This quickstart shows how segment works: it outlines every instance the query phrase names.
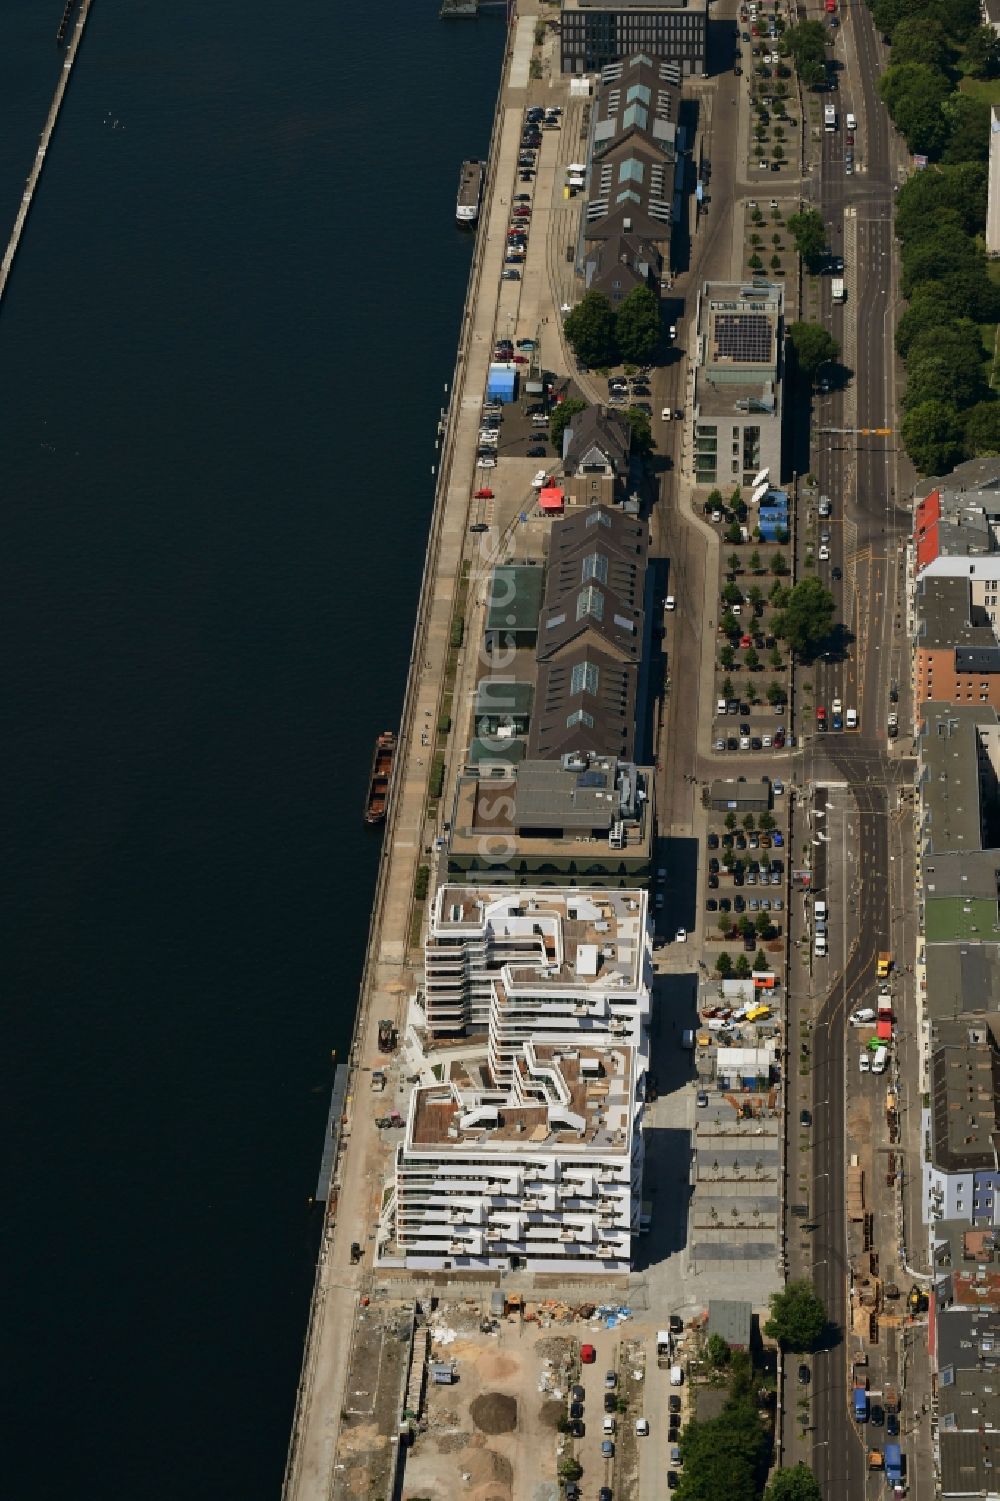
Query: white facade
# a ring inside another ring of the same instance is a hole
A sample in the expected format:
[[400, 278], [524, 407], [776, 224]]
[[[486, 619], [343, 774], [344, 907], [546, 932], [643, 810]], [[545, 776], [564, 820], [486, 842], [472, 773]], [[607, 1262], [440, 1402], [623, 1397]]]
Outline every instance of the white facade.
[[555, 1047], [528, 1041], [512, 1067], [510, 1088], [501, 1092], [464, 1087], [453, 1081], [418, 1088], [411, 1099], [404, 1140], [397, 1152], [394, 1190], [382, 1216], [379, 1235], [379, 1262], [412, 1270], [509, 1269], [619, 1275], [630, 1270], [631, 1238], [639, 1229], [643, 1160], [642, 1109], [635, 1052], [631, 1047]]
[[1000, 253], [1000, 111], [993, 105], [991, 112], [988, 177], [988, 204], [986, 234], [986, 246], [988, 254], [995, 255]]
[[527, 1038], [626, 1041], [638, 1047], [641, 1029], [649, 1016], [652, 954], [647, 892], [551, 888], [494, 890], [450, 885], [439, 888], [431, 914], [425, 948], [425, 1009], [428, 1032], [436, 1039], [486, 1033], [494, 1081], [505, 1086], [510, 1082], [511, 1060]]

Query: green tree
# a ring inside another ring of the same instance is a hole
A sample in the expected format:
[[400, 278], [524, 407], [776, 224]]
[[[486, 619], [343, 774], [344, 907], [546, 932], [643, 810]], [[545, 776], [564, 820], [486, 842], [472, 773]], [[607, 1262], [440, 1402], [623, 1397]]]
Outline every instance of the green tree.
[[721, 1368], [729, 1362], [731, 1353], [729, 1345], [721, 1335], [714, 1333], [709, 1336], [707, 1343], [707, 1352], [710, 1363], [717, 1369]]
[[739, 979], [748, 979], [751, 973], [751, 967], [745, 953], [740, 953], [737, 958], [735, 965], [735, 976]]
[[814, 1474], [807, 1466], [800, 1462], [793, 1468], [779, 1470], [775, 1472], [765, 1492], [764, 1501], [822, 1501], [822, 1492]]
[[781, 1344], [783, 1349], [798, 1352], [814, 1350], [822, 1338], [827, 1326], [827, 1314], [824, 1306], [809, 1282], [792, 1280], [782, 1290], [770, 1296], [770, 1316], [764, 1326], [764, 1333]]
[[978, 403], [967, 410], [962, 417], [964, 444], [968, 457], [979, 457], [1000, 455], [1000, 402], [993, 400]]
[[743, 596], [739, 587], [734, 581], [730, 580], [724, 587], [722, 593], [722, 598], [725, 603], [730, 606], [738, 603], [742, 603]]
[[948, 130], [948, 140], [941, 155], [945, 163], [985, 162], [989, 154], [991, 107], [987, 101], [957, 90], [944, 102], [943, 111]]
[[753, 574], [759, 575], [763, 570], [761, 555], [758, 549], [754, 548], [748, 560], [748, 569]]
[[734, 696], [734, 685], [732, 679], [727, 675], [724, 680], [721, 689], [722, 696], [728, 700]]
[[902, 422], [901, 435], [908, 455], [918, 470], [927, 475], [948, 473], [962, 456], [962, 430], [959, 416], [955, 408], [937, 400], [929, 400], [908, 410]]
[[724, 823], [727, 830], [731, 832], [736, 829], [737, 823], [736, 813], [730, 811], [726, 816]]
[[975, 28], [966, 39], [963, 54], [963, 65], [973, 77], [986, 79], [995, 78], [1000, 72], [1000, 41], [991, 26], [982, 25]]
[[768, 655], [768, 664], [772, 670], [780, 670], [783, 664], [781, 653], [777, 646], [773, 646]]
[[602, 366], [614, 363], [616, 355], [615, 336], [615, 315], [609, 299], [601, 292], [591, 291], [586, 293], [574, 309], [565, 317], [564, 332], [579, 362], [591, 366]]
[[724, 510], [724, 502], [722, 494], [718, 488], [714, 488], [709, 495], [706, 504], [709, 510], [715, 509]]
[[754, 1402], [747, 1396], [735, 1400], [731, 1397], [718, 1417], [701, 1422], [693, 1420], [682, 1431], [680, 1445], [684, 1468], [681, 1481], [676, 1493], [680, 1501], [752, 1501], [758, 1496], [766, 1473], [767, 1436]]
[[728, 555], [727, 562], [727, 570], [733, 580], [741, 572], [741, 560], [740, 555], [734, 551]]
[[943, 220], [931, 231], [903, 249], [901, 285], [906, 297], [922, 282], [933, 280], [944, 282], [957, 271], [973, 271], [978, 274], [985, 271], [985, 260], [973, 242], [958, 224]]
[[558, 1473], [561, 1480], [573, 1482], [579, 1480], [583, 1473], [582, 1465], [576, 1458], [570, 1455], [563, 1458], [558, 1464]]
[[758, 973], [767, 972], [769, 968], [767, 957], [763, 949], [758, 948], [755, 955], [753, 965], [754, 971]]
[[735, 664], [735, 652], [733, 646], [728, 643], [721, 648], [719, 655], [719, 665], [725, 671], [731, 671]]
[[656, 353], [660, 336], [660, 306], [658, 297], [647, 285], [639, 285], [625, 297], [618, 307], [615, 319], [615, 334], [617, 345], [623, 359], [640, 365], [649, 362]]
[[653, 437], [650, 419], [648, 414], [634, 407], [630, 407], [626, 413], [631, 432], [632, 451], [643, 455], [650, 452], [653, 446]]
[[776, 824], [774, 818], [770, 812], [764, 812], [760, 817], [759, 822], [759, 826], [762, 832], [772, 832]]
[[[954, 318], [950, 301], [942, 284], [938, 282], [926, 282], [917, 287], [909, 305], [897, 324], [895, 341], [897, 353], [905, 359], [916, 342], [926, 336], [931, 348], [940, 333], [957, 328], [960, 322]], [[978, 339], [979, 333], [975, 324], [970, 324]]]
[[771, 926], [771, 920], [768, 912], [760, 912], [755, 919], [755, 926], [758, 936], [762, 938], [768, 934]]
[[788, 330], [788, 336], [794, 347], [799, 367], [806, 379], [813, 379], [822, 365], [836, 360], [840, 352], [838, 343], [824, 326], [802, 320], [791, 324]]
[[985, 396], [986, 388], [981, 364], [969, 365], [959, 364], [943, 352], [926, 355], [918, 361], [911, 355], [907, 369], [907, 385], [903, 401], [904, 412], [930, 401], [938, 401], [957, 408], [969, 407]]
[[571, 418], [587, 409], [587, 403], [583, 399], [574, 397], [564, 401], [555, 408], [550, 416], [549, 431], [550, 440], [557, 453], [561, 454], [564, 431]]
[[816, 209], [808, 208], [788, 217], [787, 227], [794, 239], [797, 251], [808, 268], [813, 271], [821, 264], [827, 253], [827, 232], [823, 217]]
[[777, 578], [788, 574], [789, 570], [787, 560], [781, 552], [776, 552], [772, 555], [771, 562], [771, 571]]
[[724, 978], [731, 972], [732, 966], [731, 956], [725, 952], [721, 952], [716, 958], [715, 963], [715, 967], [718, 974]]
[[950, 84], [946, 75], [934, 67], [918, 63], [902, 63], [888, 68], [879, 81], [879, 91], [895, 124], [904, 136], [911, 152], [937, 156], [947, 141], [948, 129], [942, 107], [950, 92]]
[[772, 622], [773, 631], [784, 638], [791, 649], [804, 659], [810, 658], [828, 636], [832, 625], [835, 606], [833, 596], [814, 575], [799, 580], [792, 589], [787, 603], [779, 618]]
[[753, 679], [748, 679], [745, 686], [744, 695], [751, 705], [756, 705], [759, 701], [760, 696]]
[[761, 258], [758, 254], [754, 253], [749, 257], [747, 262], [748, 266], [751, 270], [759, 270], [763, 268], [763, 262]]
[[758, 670], [760, 663], [759, 655], [756, 649], [752, 645], [746, 649], [744, 656], [744, 664], [747, 670], [751, 672]]
[[[755, 611], [764, 601], [763, 591], [758, 584], [753, 584], [748, 588], [746, 596], [748, 602]], [[763, 573], [763, 565], [759, 553], [754, 551], [750, 560], [751, 571], [758, 574]]]
[[743, 827], [746, 832], [753, 832], [755, 825], [755, 818], [753, 814], [748, 812], [743, 819]]
[[969, 235], [980, 233], [985, 229], [987, 205], [987, 172], [981, 164], [973, 162], [959, 166], [944, 166], [916, 173], [903, 185], [896, 200], [895, 228], [900, 241], [906, 245], [934, 232], [942, 222], [956, 222]]
[[741, 935], [744, 939], [753, 933], [754, 929], [753, 921], [746, 913], [739, 918], [738, 929]]
[[900, 22], [893, 32], [891, 61], [895, 65], [906, 63], [922, 64], [946, 70], [953, 64], [955, 57], [954, 49], [949, 44], [946, 31], [940, 22], [923, 17], [911, 17]]
[[727, 528], [725, 534], [726, 543], [737, 544], [743, 540], [739, 521], [733, 521]]
[[724, 634], [731, 638], [738, 637], [741, 633], [741, 628], [739, 620], [731, 611], [727, 611], [723, 616], [720, 624]]
[[779, 682], [772, 680], [768, 685], [766, 692], [768, 702], [773, 705], [777, 705], [785, 702], [786, 694], [784, 687]]
[[781, 38], [780, 51], [794, 60], [799, 77], [805, 88], [817, 88], [826, 80], [826, 29], [820, 21], [805, 21], [786, 30]]

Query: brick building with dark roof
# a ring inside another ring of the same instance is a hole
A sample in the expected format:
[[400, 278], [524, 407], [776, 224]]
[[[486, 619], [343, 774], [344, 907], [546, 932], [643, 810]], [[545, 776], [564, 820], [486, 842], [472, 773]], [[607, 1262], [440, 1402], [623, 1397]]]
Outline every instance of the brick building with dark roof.
[[638, 672], [643, 650], [644, 626], [643, 602], [648, 548], [648, 529], [643, 521], [603, 507], [589, 507], [557, 523], [552, 532], [545, 599], [539, 621], [537, 654], [538, 676], [529, 743], [530, 757], [550, 760], [579, 750], [631, 760], [634, 748]]

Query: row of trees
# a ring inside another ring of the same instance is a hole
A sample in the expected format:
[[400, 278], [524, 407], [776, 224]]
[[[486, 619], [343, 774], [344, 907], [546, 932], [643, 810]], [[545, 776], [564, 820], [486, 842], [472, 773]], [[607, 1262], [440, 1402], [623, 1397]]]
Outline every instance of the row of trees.
[[987, 159], [990, 112], [988, 103], [958, 89], [962, 76], [989, 78], [1000, 74], [1000, 43], [990, 27], [982, 25], [978, 0], [872, 0], [873, 18], [892, 43], [891, 64], [880, 81], [880, 92], [898, 129], [905, 137], [910, 150], [950, 164]]
[[945, 473], [963, 458], [1000, 453], [1000, 404], [986, 377], [991, 350], [985, 350], [980, 326], [1000, 321], [1000, 289], [990, 279], [981, 239], [986, 220], [987, 168], [980, 161], [930, 168], [910, 178], [897, 199], [896, 233], [901, 243], [902, 291], [910, 303], [897, 328], [896, 347], [908, 370], [901, 438], [912, 461], [923, 473]]
[[644, 365], [654, 357], [660, 340], [660, 304], [657, 295], [646, 285], [637, 286], [615, 309], [605, 294], [595, 291], [588, 292], [567, 316], [564, 325], [566, 335], [580, 364], [602, 368], [622, 362]]

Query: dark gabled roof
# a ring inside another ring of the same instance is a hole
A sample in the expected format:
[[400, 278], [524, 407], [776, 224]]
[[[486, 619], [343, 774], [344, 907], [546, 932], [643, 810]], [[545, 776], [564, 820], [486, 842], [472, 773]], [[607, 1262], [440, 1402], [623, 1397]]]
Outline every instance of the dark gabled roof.
[[661, 152], [640, 139], [627, 138], [593, 163], [588, 184], [588, 197], [583, 216], [585, 242], [627, 232], [658, 243], [670, 240], [676, 165]]
[[547, 761], [576, 750], [631, 759], [634, 738], [637, 673], [634, 663], [624, 663], [599, 650], [591, 640], [539, 667], [536, 695], [536, 706], [530, 730], [529, 755]]
[[672, 159], [678, 150], [678, 129], [681, 101], [681, 92], [677, 67], [659, 59], [639, 54], [610, 64], [603, 69], [597, 85], [594, 107], [594, 154], [597, 159], [620, 145], [633, 140]]
[[584, 279], [587, 290], [601, 291], [610, 296], [614, 282], [620, 282], [622, 294], [626, 295], [637, 286], [656, 284], [652, 289], [657, 290], [664, 259], [656, 244], [635, 235], [616, 234], [608, 239], [595, 240], [588, 248], [584, 260]]
[[612, 412], [599, 405], [589, 407], [571, 417], [564, 432], [563, 447], [563, 471], [568, 475], [575, 474], [595, 452], [612, 467], [616, 475], [623, 478], [627, 475], [631, 435], [628, 421], [623, 414]]

